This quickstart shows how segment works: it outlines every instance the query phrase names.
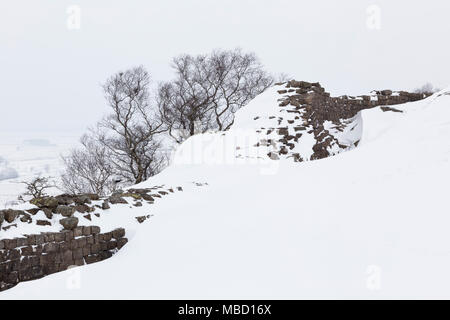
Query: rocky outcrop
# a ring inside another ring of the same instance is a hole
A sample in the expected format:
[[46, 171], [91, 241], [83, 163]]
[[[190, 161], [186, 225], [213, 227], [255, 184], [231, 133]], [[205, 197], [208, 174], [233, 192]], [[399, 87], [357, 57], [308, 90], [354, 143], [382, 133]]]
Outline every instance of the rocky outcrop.
[[89, 226], [87, 227], [77, 227], [70, 231], [65, 231], [53, 233], [44, 233], [37, 235], [29, 235], [22, 238], [6, 239], [0, 240], [0, 291], [8, 289], [23, 281], [27, 281], [41, 278], [48, 275], [65, 270], [72, 266], [80, 266], [104, 260], [109, 258], [126, 244], [128, 240], [125, 237], [125, 230], [121, 228], [105, 233], [100, 233], [100, 228], [96, 226]]

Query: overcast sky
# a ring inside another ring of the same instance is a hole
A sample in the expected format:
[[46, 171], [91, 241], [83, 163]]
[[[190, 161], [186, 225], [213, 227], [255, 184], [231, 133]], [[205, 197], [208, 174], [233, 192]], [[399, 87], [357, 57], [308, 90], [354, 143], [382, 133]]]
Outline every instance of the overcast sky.
[[[100, 85], [109, 76], [119, 70], [141, 64], [148, 68], [155, 82], [172, 78], [170, 59], [181, 53], [206, 53], [216, 48], [230, 49], [238, 46], [247, 51], [254, 51], [272, 73], [286, 73], [299, 80], [319, 81], [333, 94], [362, 94], [374, 89], [390, 88], [411, 90], [427, 82], [443, 87], [450, 86], [450, 0], [409, 1], [323, 0], [273, 0], [269, 1], [259, 0], [183, 0], [179, 1], [97, 0], [2, 0], [0, 6], [0, 132], [66, 132], [81, 133], [107, 111]], [[71, 5], [77, 5], [81, 10], [79, 30], [72, 14], [66, 11]]]

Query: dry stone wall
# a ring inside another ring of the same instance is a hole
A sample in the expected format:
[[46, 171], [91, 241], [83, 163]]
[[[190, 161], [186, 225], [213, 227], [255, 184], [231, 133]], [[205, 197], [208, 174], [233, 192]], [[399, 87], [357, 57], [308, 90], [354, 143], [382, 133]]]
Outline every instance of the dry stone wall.
[[[314, 153], [307, 160], [313, 160], [325, 158], [335, 154], [331, 151], [333, 144], [344, 150], [350, 146], [341, 145], [331, 133], [324, 126], [325, 121], [331, 121], [340, 132], [346, 126], [346, 120], [355, 117], [358, 112], [362, 110], [382, 106], [382, 112], [403, 112], [389, 106], [422, 100], [429, 97], [432, 93], [410, 93], [405, 91], [375, 90], [369, 95], [332, 97], [318, 82], [314, 83], [293, 80], [283, 83], [278, 83], [280, 97], [278, 101], [280, 108], [288, 113], [298, 115], [294, 120], [290, 120], [296, 132], [290, 132], [288, 126], [276, 128], [281, 138], [275, 141], [281, 145], [276, 152], [271, 152], [267, 155], [274, 160], [282, 156], [293, 157], [295, 162], [305, 160], [303, 155], [291, 152], [295, 148], [295, 144], [302, 136], [303, 132], [310, 128], [308, 133], [312, 133], [316, 142], [313, 148]], [[353, 146], [358, 146], [358, 140]]]
[[281, 99], [280, 107], [291, 105], [296, 106], [299, 108], [304, 107], [308, 111], [308, 116], [313, 116], [316, 121], [321, 122], [325, 120], [336, 121], [340, 119], [347, 119], [356, 115], [356, 113], [362, 110], [382, 106], [394, 105], [417, 101], [429, 97], [432, 93], [412, 93], [404, 91], [380, 90], [374, 90], [371, 95], [331, 97], [319, 83], [312, 83], [304, 81], [297, 81], [293, 80], [283, 84], [279, 83], [278, 85], [285, 85], [285, 89], [279, 90], [280, 95], [290, 94]]
[[23, 281], [27, 281], [41, 278], [47, 275], [66, 270], [71, 266], [80, 266], [104, 260], [109, 258], [126, 244], [128, 240], [125, 237], [125, 230], [121, 228], [105, 233], [100, 233], [100, 227], [94, 226], [81, 226], [71, 230], [65, 230], [61, 232], [54, 232], [44, 233], [37, 235], [28, 235], [22, 238], [6, 239], [0, 240], [0, 291], [8, 289]]

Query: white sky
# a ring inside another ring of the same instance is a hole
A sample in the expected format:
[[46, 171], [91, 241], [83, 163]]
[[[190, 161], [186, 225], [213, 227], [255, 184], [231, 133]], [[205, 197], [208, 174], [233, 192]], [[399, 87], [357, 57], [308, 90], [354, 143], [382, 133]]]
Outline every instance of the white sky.
[[[79, 133], [99, 119], [107, 110], [99, 84], [118, 70], [141, 64], [147, 67], [155, 81], [171, 79], [172, 74], [169, 64], [172, 57], [182, 53], [206, 53], [215, 48], [232, 48], [239, 46], [246, 50], [256, 52], [269, 71], [276, 73], [284, 72], [299, 80], [319, 81], [333, 94], [362, 94], [374, 89], [390, 88], [411, 90], [427, 82], [443, 87], [450, 86], [450, 2], [446, 0], [408, 1], [322, 0], [258, 0], [182, 0], [178, 1], [98, 0], [2, 0], [0, 6], [0, 132], [68, 132]], [[81, 28], [76, 31], [67, 29], [67, 7], [75, 4], [81, 8]], [[381, 9], [380, 30], [367, 28], [367, 7], [377, 5]]]

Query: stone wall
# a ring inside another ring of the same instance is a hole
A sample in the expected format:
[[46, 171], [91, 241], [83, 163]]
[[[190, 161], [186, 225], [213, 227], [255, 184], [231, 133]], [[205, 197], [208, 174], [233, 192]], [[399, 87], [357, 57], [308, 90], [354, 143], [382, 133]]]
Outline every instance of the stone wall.
[[23, 281], [38, 279], [47, 275], [66, 270], [71, 266], [80, 266], [104, 260], [109, 258], [129, 241], [125, 237], [125, 230], [121, 228], [105, 233], [100, 233], [100, 228], [96, 226], [81, 226], [71, 230], [65, 230], [61, 232], [44, 233], [37, 235], [28, 235], [22, 238], [6, 239], [0, 240], [0, 291], [8, 289]]
[[[318, 82], [314, 83], [293, 80], [288, 82], [275, 84], [281, 88], [277, 91], [280, 95], [279, 102], [279, 107], [284, 109], [286, 112], [298, 114], [299, 131], [306, 127], [311, 128], [316, 143], [313, 147], [314, 154], [308, 160], [315, 160], [325, 158], [330, 156], [330, 146], [334, 143], [345, 150], [346, 146], [341, 146], [336, 140], [325, 128], [324, 121], [331, 121], [335, 126], [343, 126], [343, 120], [352, 118], [361, 110], [382, 106], [382, 111], [403, 112], [389, 106], [422, 100], [423, 99], [429, 97], [432, 93], [411, 93], [404, 91], [380, 90], [372, 91], [370, 95], [332, 97]], [[296, 146], [287, 140], [294, 138], [288, 131], [286, 127], [278, 127], [281, 138], [277, 141], [283, 144], [278, 151], [276, 157], [284, 155], [293, 157], [295, 161], [302, 161], [302, 155], [298, 154], [290, 154], [288, 151]], [[274, 159], [274, 152], [270, 152], [268, 156]], [[297, 133], [300, 137], [302, 133]]]
[[432, 93], [412, 93], [404, 91], [380, 90], [372, 91], [372, 95], [331, 97], [319, 83], [313, 83], [293, 80], [283, 84], [286, 89], [278, 91], [282, 95], [292, 93], [288, 96], [281, 99], [280, 107], [291, 105], [299, 107], [306, 107], [308, 114], [313, 116], [316, 121], [321, 122], [325, 120], [336, 121], [353, 117], [361, 110], [373, 108], [379, 106], [383, 106], [400, 104], [417, 101], [429, 97]]

